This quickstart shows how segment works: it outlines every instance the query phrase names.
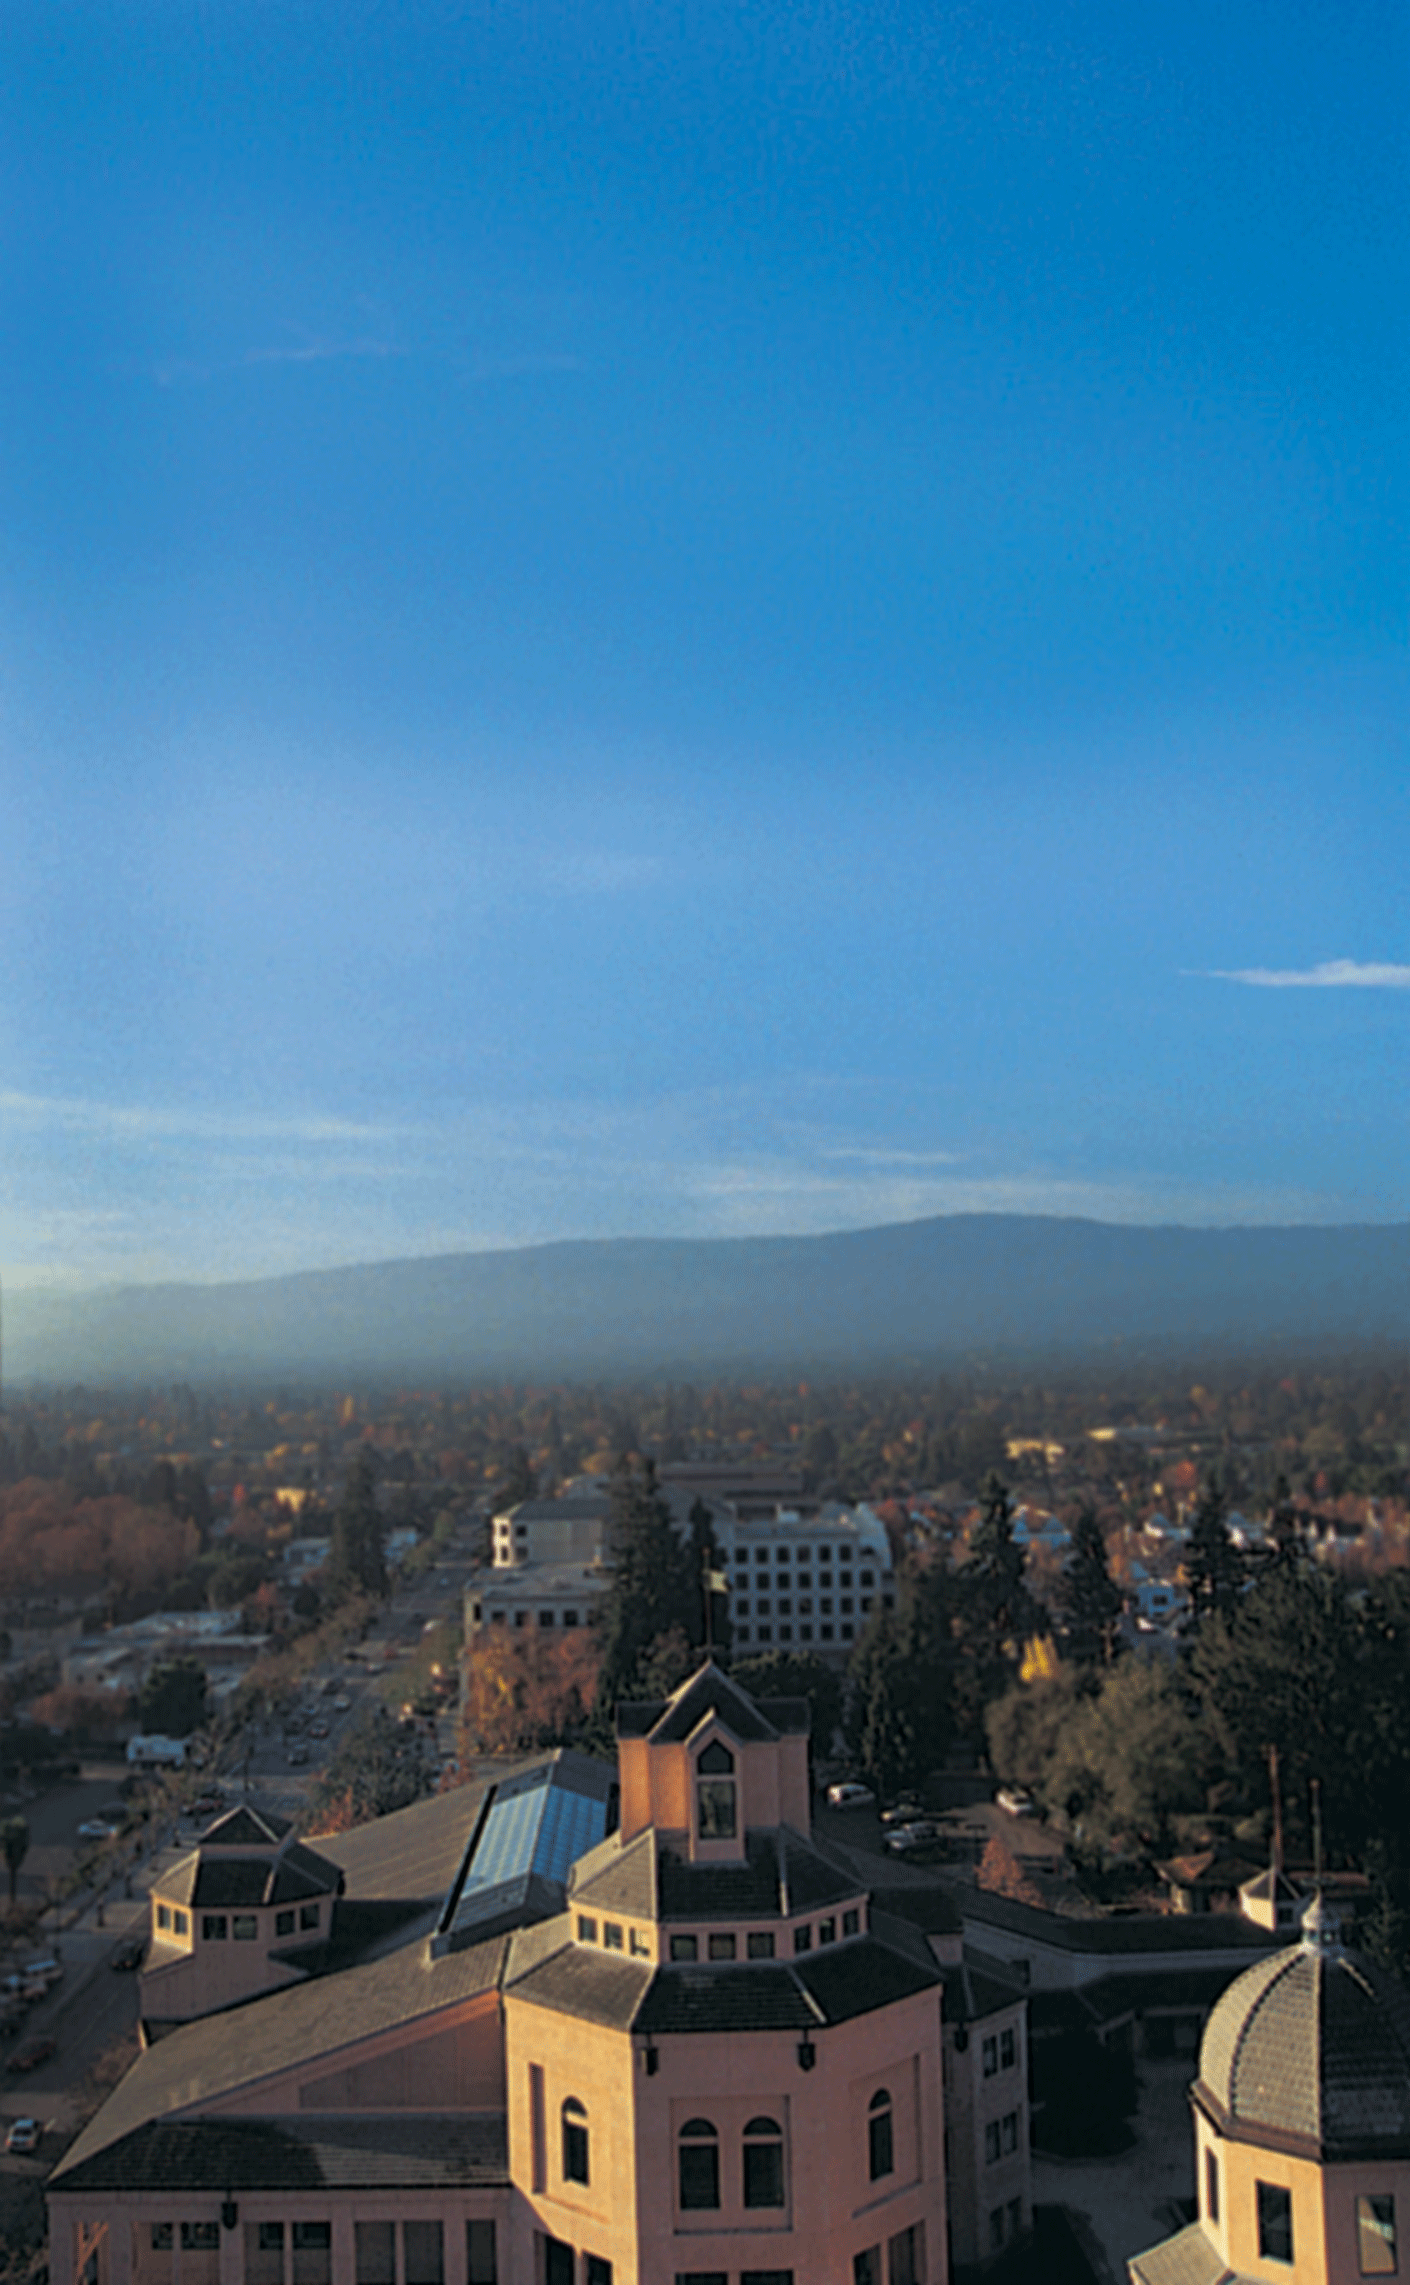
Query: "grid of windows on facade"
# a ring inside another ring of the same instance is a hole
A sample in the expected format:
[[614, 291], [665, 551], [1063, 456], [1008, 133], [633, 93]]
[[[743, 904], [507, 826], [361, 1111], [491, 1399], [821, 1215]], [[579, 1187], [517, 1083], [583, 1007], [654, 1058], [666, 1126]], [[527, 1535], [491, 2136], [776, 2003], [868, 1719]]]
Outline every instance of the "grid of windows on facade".
[[595, 1915], [579, 1914], [577, 1918], [577, 1937], [579, 1942], [596, 1944], [600, 1941], [604, 1949], [621, 1952], [626, 1947], [634, 1957], [651, 1957], [651, 1946], [645, 1933], [634, 1927], [624, 1928], [622, 1923], [603, 1921], [599, 1934], [599, 1922]]
[[[773, 1960], [778, 1954], [780, 1939], [774, 1930], [745, 1930], [742, 1935], [731, 1931], [713, 1930], [703, 1936], [694, 1932], [672, 1932], [667, 1945], [669, 1959], [676, 1963], [694, 1963], [705, 1957], [712, 1961]], [[820, 1948], [860, 1934], [863, 1928], [860, 1906], [792, 1928], [792, 1949], [797, 1954], [810, 1952], [816, 1944]]]
[[991, 2253], [998, 2252], [1022, 2234], [1023, 2210], [1021, 2198], [1015, 2198], [991, 2210], [989, 2217], [989, 2249]]
[[172, 1933], [184, 1937], [191, 1931], [188, 1912], [158, 1902], [156, 1909], [156, 1923], [159, 1931]]
[[1009, 2027], [996, 2034], [985, 2036], [982, 2041], [982, 2075], [987, 2078], [1014, 2067], [1017, 2061], [1017, 2042], [1015, 2028]]
[[1019, 2112], [1015, 2110], [985, 2123], [985, 2164], [997, 2163], [1001, 2157], [1015, 2153], [1019, 2146]]
[[889, 2237], [885, 2244], [885, 2265], [883, 2269], [883, 2247], [879, 2244], [855, 2254], [853, 2262], [853, 2285], [924, 2285], [924, 2247], [922, 2226], [918, 2224]]

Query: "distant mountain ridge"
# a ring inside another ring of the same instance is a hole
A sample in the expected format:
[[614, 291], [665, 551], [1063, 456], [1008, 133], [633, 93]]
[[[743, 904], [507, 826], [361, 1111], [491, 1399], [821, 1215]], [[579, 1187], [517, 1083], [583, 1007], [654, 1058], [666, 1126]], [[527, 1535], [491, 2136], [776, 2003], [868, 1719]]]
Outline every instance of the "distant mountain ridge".
[[980, 1351], [1077, 1356], [1115, 1341], [1194, 1350], [1399, 1342], [1410, 1339], [1410, 1225], [1205, 1229], [1006, 1215], [962, 1215], [814, 1237], [564, 1241], [510, 1250], [402, 1260], [225, 1284], [136, 1286], [72, 1296], [26, 1291], [7, 1298], [5, 1379], [129, 1381], [150, 1378], [446, 1379], [880, 1369], [952, 1362]]

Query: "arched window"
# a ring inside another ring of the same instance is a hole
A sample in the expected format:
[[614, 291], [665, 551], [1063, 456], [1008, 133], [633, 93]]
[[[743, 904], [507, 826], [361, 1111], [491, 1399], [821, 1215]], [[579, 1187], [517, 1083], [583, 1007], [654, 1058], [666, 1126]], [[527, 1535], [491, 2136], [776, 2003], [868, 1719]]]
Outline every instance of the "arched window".
[[894, 2171], [894, 2146], [892, 2100], [889, 2090], [881, 2089], [874, 2094], [869, 2105], [868, 2132], [869, 2177], [873, 2182]]
[[586, 2109], [576, 2098], [568, 2098], [562, 2105], [562, 2171], [564, 2180], [585, 2185], [589, 2184], [589, 2138]]
[[697, 1828], [700, 1839], [733, 1839], [736, 1834], [736, 1789], [734, 1779], [734, 1757], [720, 1740], [714, 1739], [697, 1755]]
[[774, 2119], [760, 2116], [750, 2120], [744, 2130], [743, 2155], [744, 2204], [746, 2208], [782, 2207], [785, 2203], [782, 2131]]
[[720, 2173], [717, 2129], [707, 2119], [694, 2118], [687, 2121], [680, 2130], [678, 2145], [679, 2204], [682, 2210], [718, 2209], [720, 2205]]

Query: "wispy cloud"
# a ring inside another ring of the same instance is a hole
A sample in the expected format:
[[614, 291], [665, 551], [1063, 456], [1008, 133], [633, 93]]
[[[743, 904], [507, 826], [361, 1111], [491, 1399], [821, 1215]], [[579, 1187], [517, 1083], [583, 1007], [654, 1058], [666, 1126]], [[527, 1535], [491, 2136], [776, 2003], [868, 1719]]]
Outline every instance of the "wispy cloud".
[[116, 1104], [79, 1098], [48, 1097], [12, 1090], [0, 1090], [0, 1117], [21, 1121], [30, 1126], [49, 1126], [138, 1141], [190, 1138], [208, 1142], [259, 1141], [334, 1144], [382, 1142], [412, 1131], [404, 1127], [352, 1121], [319, 1114], [265, 1114], [164, 1106]]
[[1348, 988], [1410, 990], [1410, 965], [1337, 959], [1320, 963], [1305, 969], [1283, 970], [1256, 968], [1233, 971], [1189, 971], [1185, 972], [1257, 987], [1279, 989], [1313, 988], [1328, 989]]
[[330, 361], [368, 359], [379, 360], [407, 357], [412, 352], [405, 346], [377, 336], [359, 336], [348, 339], [310, 336], [285, 343], [251, 347], [235, 357], [211, 360], [176, 358], [158, 360], [147, 369], [159, 387], [168, 388], [205, 382], [219, 375], [270, 365], [311, 365]]

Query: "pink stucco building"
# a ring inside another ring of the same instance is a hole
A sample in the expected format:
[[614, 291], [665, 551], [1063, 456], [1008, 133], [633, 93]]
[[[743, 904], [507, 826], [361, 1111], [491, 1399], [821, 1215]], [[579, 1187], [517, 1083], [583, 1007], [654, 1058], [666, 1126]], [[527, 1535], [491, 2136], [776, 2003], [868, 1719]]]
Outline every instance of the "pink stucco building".
[[[985, 2109], [1007, 2102], [1027, 2150], [1022, 2080], [1022, 1999], [996, 1991], [943, 2050], [944, 1984], [961, 1970], [923, 1919], [880, 1909], [851, 1853], [817, 1846], [811, 1834], [805, 1703], [751, 1700], [708, 1664], [667, 1701], [620, 1709], [618, 1827], [582, 1853], [570, 1839], [587, 1791], [533, 1809], [563, 1826], [566, 1876], [551, 1916], [487, 1936], [465, 1897], [496, 1895], [464, 1868], [435, 1927], [345, 1968], [247, 2000], [175, 2029], [144, 2053], [50, 2180], [53, 2285], [677, 2285], [945, 2285], [947, 2274], [945, 2073], [966, 2060], [980, 2095], [965, 2095], [960, 2147], [984, 2171]], [[1026, 2173], [1006, 2190], [1010, 2224], [1025, 2226]], [[976, 2208], [972, 2227], [981, 2244], [992, 2218]], [[223, 1980], [231, 1973], [215, 1938], [209, 1953]]]

